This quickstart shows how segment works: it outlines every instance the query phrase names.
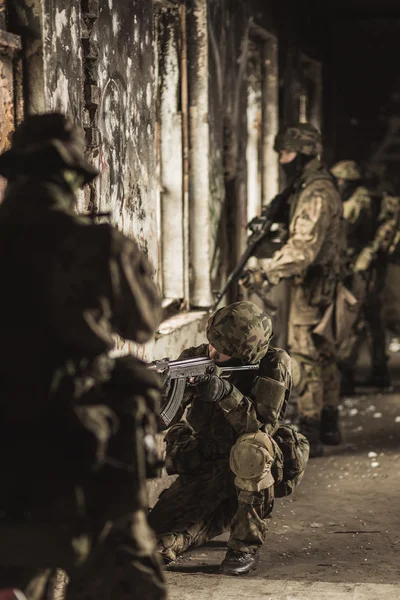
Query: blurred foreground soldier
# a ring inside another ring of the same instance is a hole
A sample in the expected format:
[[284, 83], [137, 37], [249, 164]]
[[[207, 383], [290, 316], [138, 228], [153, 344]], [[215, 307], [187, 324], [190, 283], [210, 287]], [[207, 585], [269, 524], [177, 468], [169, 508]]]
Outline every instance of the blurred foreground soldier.
[[207, 335], [209, 343], [185, 350], [180, 358], [210, 356], [217, 365], [234, 366], [259, 363], [259, 370], [234, 372], [228, 380], [214, 375], [208, 383], [194, 382], [192, 386], [188, 386], [179, 418], [187, 407], [186, 419], [171, 426], [166, 435], [168, 473], [180, 475], [169, 489], [163, 492], [149, 516], [149, 522], [159, 536], [159, 549], [166, 563], [172, 562], [184, 551], [205, 543], [228, 529], [230, 533], [227, 554], [221, 566], [223, 574], [236, 575], [246, 574], [256, 567], [267, 530], [267, 517], [272, 511], [274, 498], [289, 495], [301, 479], [308, 459], [309, 447], [307, 440], [292, 427], [280, 425], [291, 388], [290, 359], [286, 352], [269, 346], [272, 330], [270, 318], [253, 303], [247, 301], [232, 304], [219, 310], [208, 320]]
[[153, 536], [147, 523], [145, 477], [158, 467], [144, 448], [154, 449], [155, 411], [159, 395], [160, 381], [136, 358], [129, 356], [113, 359], [108, 355], [114, 344], [113, 333], [142, 344], [150, 338], [160, 319], [160, 300], [151, 278], [151, 268], [135, 243], [107, 224], [96, 225], [89, 219], [75, 215], [75, 191], [98, 174], [84, 158], [84, 143], [81, 131], [61, 113], [28, 117], [14, 135], [11, 149], [0, 157], [0, 172], [9, 182], [0, 211], [1, 277], [0, 318], [1, 349], [0, 354], [1, 388], [0, 451], [0, 588], [23, 589], [29, 600], [46, 599], [49, 581], [56, 568], [64, 569], [69, 575], [68, 600], [127, 600], [132, 598], [165, 599], [164, 581]]
[[292, 290], [288, 341], [290, 354], [296, 367], [295, 388], [298, 395], [298, 405], [300, 430], [310, 441], [310, 457], [322, 456], [323, 452], [322, 443], [336, 445], [342, 441], [338, 423], [338, 407], [340, 395], [340, 377], [336, 364], [336, 347], [334, 338], [321, 332], [319, 328], [327, 311], [332, 311], [340, 270], [342, 204], [332, 176], [321, 162], [322, 142], [320, 134], [312, 125], [300, 123], [284, 127], [278, 134], [275, 141], [275, 150], [279, 152], [281, 165], [293, 190], [289, 200], [289, 236], [287, 242], [271, 258], [264, 261], [262, 270], [249, 270], [244, 273], [241, 283], [249, 289], [264, 292], [284, 279], [292, 279]]

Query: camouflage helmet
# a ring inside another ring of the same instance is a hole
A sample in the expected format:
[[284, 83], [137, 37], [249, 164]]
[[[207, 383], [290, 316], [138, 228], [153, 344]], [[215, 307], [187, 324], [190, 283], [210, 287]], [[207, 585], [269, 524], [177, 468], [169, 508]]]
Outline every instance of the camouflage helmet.
[[13, 135], [11, 148], [0, 156], [0, 174], [9, 179], [15, 177], [18, 173], [39, 172], [43, 169], [47, 172], [61, 170], [73, 170], [83, 176], [83, 182], [87, 183], [97, 176], [98, 172], [84, 157], [85, 144], [83, 130], [68, 117], [60, 113], [47, 113], [28, 116], [17, 128]]
[[316, 156], [322, 154], [322, 138], [320, 132], [312, 125], [308, 123], [297, 123], [293, 124], [285, 125], [278, 133], [275, 138], [274, 150], [278, 152], [284, 150], [297, 152], [309, 156]]
[[220, 309], [210, 317], [207, 327], [207, 337], [210, 343], [220, 352], [237, 359], [241, 359], [249, 363], [257, 363], [264, 357], [268, 350], [270, 339], [272, 335], [272, 323], [270, 317], [251, 301], [241, 301], [229, 305]]
[[355, 161], [351, 160], [343, 160], [338, 162], [331, 168], [331, 172], [335, 178], [347, 180], [352, 181], [357, 181], [362, 179], [362, 172], [361, 168]]

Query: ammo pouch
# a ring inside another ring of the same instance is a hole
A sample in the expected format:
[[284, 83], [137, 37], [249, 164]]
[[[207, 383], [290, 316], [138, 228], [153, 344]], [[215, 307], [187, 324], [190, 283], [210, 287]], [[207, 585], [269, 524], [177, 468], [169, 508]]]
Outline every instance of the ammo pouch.
[[276, 461], [272, 470], [275, 480], [280, 483], [275, 484], [275, 497], [284, 497], [292, 494], [295, 488], [302, 479], [309, 456], [309, 443], [304, 435], [296, 431], [294, 427], [290, 425], [281, 425], [273, 437], [274, 441], [276, 442], [282, 453], [283, 457], [283, 462]]

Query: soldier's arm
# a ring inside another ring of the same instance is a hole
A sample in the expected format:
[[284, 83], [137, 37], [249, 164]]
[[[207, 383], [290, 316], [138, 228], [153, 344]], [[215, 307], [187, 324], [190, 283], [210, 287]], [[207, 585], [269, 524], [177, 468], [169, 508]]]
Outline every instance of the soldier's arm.
[[371, 223], [373, 216], [372, 211], [371, 200], [369, 196], [365, 195], [360, 198], [359, 201], [353, 203], [349, 201], [344, 203], [343, 208], [343, 216], [346, 223], [346, 231], [349, 238], [364, 230], [366, 237], [371, 228]]
[[255, 432], [263, 427], [269, 434], [275, 431], [280, 416], [290, 393], [291, 383], [290, 356], [283, 350], [271, 348], [260, 364], [260, 375], [257, 379], [251, 393], [250, 397], [244, 396], [234, 385], [231, 394], [222, 399], [219, 403], [228, 421], [238, 434], [251, 433]]
[[302, 275], [315, 260], [321, 248], [330, 224], [330, 211], [329, 207], [331, 194], [326, 188], [310, 186], [310, 189], [306, 189], [301, 195], [293, 219], [292, 232], [286, 244], [269, 259], [264, 261], [263, 268], [271, 284], [277, 284], [281, 279], [288, 278], [298, 275]]
[[140, 343], [146, 342], [154, 332], [161, 319], [161, 299], [156, 286], [152, 280], [152, 268], [148, 260], [140, 250], [135, 241], [114, 230], [112, 230], [112, 245], [110, 263], [109, 265], [112, 291], [112, 323], [116, 332], [124, 338]]
[[380, 251], [387, 251], [395, 235], [398, 226], [399, 204], [400, 200], [398, 197], [386, 196], [383, 201], [381, 211], [379, 218], [380, 225], [377, 230], [371, 245], [372, 249], [375, 255]]

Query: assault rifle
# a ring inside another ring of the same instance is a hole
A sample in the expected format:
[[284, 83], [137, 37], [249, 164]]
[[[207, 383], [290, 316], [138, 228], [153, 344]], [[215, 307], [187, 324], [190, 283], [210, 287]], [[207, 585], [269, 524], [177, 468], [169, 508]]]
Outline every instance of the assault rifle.
[[[216, 295], [216, 299], [210, 310], [213, 311], [217, 308], [223, 297], [232, 283], [239, 279], [247, 262], [256, 252], [259, 246], [270, 232], [272, 225], [276, 222], [278, 215], [281, 215], [293, 190], [293, 182], [281, 192], [274, 197], [268, 205], [264, 208], [261, 216], [254, 219], [250, 222], [248, 226], [252, 233], [248, 240], [246, 249], [240, 258], [236, 266], [230, 274], [222, 288]], [[276, 310], [275, 306], [263, 297], [263, 299], [266, 305], [272, 310]]]
[[210, 379], [212, 375], [218, 375], [222, 376], [232, 372], [258, 370], [260, 365], [256, 364], [235, 366], [220, 366], [215, 364], [213, 360], [207, 357], [194, 358], [179, 360], [170, 360], [167, 358], [155, 361], [149, 364], [150, 369], [160, 374], [167, 372], [171, 383], [167, 398], [167, 402], [161, 411], [159, 417], [160, 423], [164, 429], [169, 427], [180, 407], [182, 402], [187, 383], [190, 378], [197, 378], [204, 382]]

